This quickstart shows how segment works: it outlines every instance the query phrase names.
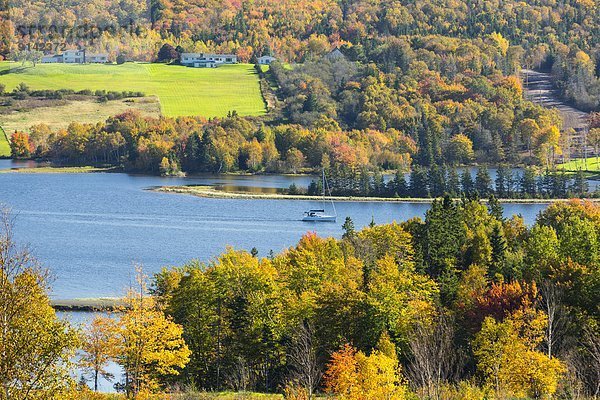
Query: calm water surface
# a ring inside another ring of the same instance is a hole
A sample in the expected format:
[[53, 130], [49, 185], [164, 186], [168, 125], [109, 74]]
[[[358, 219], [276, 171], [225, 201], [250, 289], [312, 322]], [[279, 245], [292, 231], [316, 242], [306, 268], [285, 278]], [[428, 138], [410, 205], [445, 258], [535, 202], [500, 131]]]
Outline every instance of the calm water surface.
[[[262, 176], [204, 176], [189, 178], [167, 178], [118, 174], [0, 174], [0, 202], [11, 207], [17, 216], [16, 235], [19, 242], [28, 244], [33, 252], [54, 275], [52, 297], [61, 298], [120, 296], [133, 280], [135, 263], [143, 264], [146, 273], [151, 274], [160, 270], [162, 266], [181, 265], [192, 259], [207, 261], [221, 253], [228, 245], [248, 250], [255, 246], [264, 257], [272, 250], [276, 252], [295, 244], [306, 231], [316, 231], [319, 235], [341, 237], [343, 219], [349, 215], [358, 227], [366, 226], [372, 218], [378, 223], [400, 221], [423, 215], [430, 205], [418, 203], [337, 202], [338, 223], [305, 223], [300, 220], [303, 210], [322, 205], [318, 202], [304, 201], [216, 199], [153, 192], [144, 189], [161, 185], [194, 184], [217, 184], [248, 187], [286, 188], [292, 183], [306, 188], [311, 177]], [[505, 215], [522, 214], [527, 223], [532, 223], [539, 211], [547, 206], [542, 204], [510, 204], [505, 206]], [[15, 166], [10, 160], [0, 160], [0, 169]]]

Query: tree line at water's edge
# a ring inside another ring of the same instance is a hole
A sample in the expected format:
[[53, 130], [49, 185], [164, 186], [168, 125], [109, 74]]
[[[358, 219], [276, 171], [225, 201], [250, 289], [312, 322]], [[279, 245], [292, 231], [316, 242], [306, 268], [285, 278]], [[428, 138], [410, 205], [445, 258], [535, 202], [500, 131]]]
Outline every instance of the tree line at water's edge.
[[[142, 274], [138, 287], [127, 294], [123, 309], [111, 317], [97, 317], [81, 333], [56, 317], [49, 304], [46, 275], [29, 253], [16, 246], [11, 236], [12, 220], [5, 212], [0, 244], [0, 399], [105, 398], [82, 383], [110, 377], [105, 368], [109, 359], [118, 362], [125, 374], [115, 386], [131, 398], [164, 398], [188, 391], [188, 398], [205, 398], [198, 390], [280, 393], [287, 399], [308, 399], [325, 393], [340, 399], [482, 399], [533, 398], [589, 399], [598, 397], [600, 388], [600, 235], [600, 207], [582, 200], [555, 203], [540, 213], [534, 225], [528, 228], [520, 217], [504, 218], [497, 202], [484, 205], [474, 199], [454, 202], [447, 198], [435, 201], [424, 217], [356, 230], [351, 219], [346, 218], [342, 239], [321, 238], [311, 232], [283, 253], [266, 255], [230, 249], [207, 264], [193, 261], [184, 266], [166, 269], [154, 276], [148, 292]], [[69, 371], [75, 361], [85, 373], [79, 386]]]
[[574, 174], [569, 174], [563, 170], [552, 170], [538, 171], [534, 168], [526, 168], [521, 171], [515, 170], [502, 163], [496, 170], [496, 176], [493, 181], [486, 166], [478, 167], [474, 179], [468, 167], [459, 173], [456, 167], [440, 166], [435, 165], [429, 168], [413, 167], [408, 177], [401, 171], [397, 171], [392, 178], [387, 178], [379, 171], [371, 173], [366, 169], [353, 169], [338, 165], [323, 169], [326, 179], [324, 188], [322, 179], [312, 180], [307, 188], [300, 188], [292, 183], [285, 193], [295, 195], [304, 194], [312, 196], [324, 195], [329, 196], [343, 196], [389, 198], [412, 198], [417, 199], [441, 197], [447, 195], [456, 198], [464, 197], [474, 199], [491, 197], [505, 199], [557, 198], [562, 199], [576, 197], [599, 197], [598, 189], [590, 193], [588, 181], [581, 170]]

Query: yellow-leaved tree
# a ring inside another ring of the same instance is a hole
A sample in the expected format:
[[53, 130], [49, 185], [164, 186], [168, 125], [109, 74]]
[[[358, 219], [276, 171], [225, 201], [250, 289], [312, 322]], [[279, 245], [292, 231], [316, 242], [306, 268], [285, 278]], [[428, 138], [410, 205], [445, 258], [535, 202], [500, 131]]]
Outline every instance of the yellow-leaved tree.
[[116, 360], [123, 368], [125, 372], [124, 389], [128, 397], [136, 397], [141, 394], [151, 393], [160, 389], [164, 378], [170, 376], [178, 375], [188, 362], [191, 353], [182, 336], [183, 328], [167, 317], [157, 306], [155, 298], [147, 295], [146, 280], [140, 269], [138, 275], [138, 289], [130, 290], [124, 300], [124, 308], [119, 319], [114, 326], [115, 335], [117, 339], [116, 352]]
[[401, 375], [401, 371], [394, 344], [390, 340], [388, 335], [384, 333], [375, 349], [368, 355], [361, 351], [357, 351], [351, 345], [347, 344], [333, 354], [325, 375], [325, 386], [328, 392], [334, 394], [341, 400], [361, 400], [366, 399], [399, 400], [406, 398], [407, 388]]
[[71, 328], [67, 322], [59, 320], [51, 306], [47, 291], [47, 274], [27, 250], [18, 247], [13, 239], [13, 223], [9, 210], [0, 210], [0, 400], [13, 399], [55, 399], [66, 398], [72, 382], [69, 371], [71, 365], [70, 359], [74, 355], [78, 340], [76, 331]]
[[80, 367], [85, 371], [91, 374], [94, 382], [94, 391], [98, 391], [98, 381], [100, 376], [110, 381], [113, 377], [106, 369], [107, 365], [111, 359], [116, 356], [118, 341], [115, 332], [115, 320], [105, 316], [96, 316], [83, 334], [82, 347], [82, 354], [79, 363]]
[[528, 310], [518, 312], [500, 322], [491, 317], [487, 317], [484, 321], [481, 330], [476, 336], [473, 344], [478, 370], [484, 377], [489, 385], [494, 387], [498, 395], [505, 395], [513, 397], [531, 397], [537, 399], [550, 397], [556, 391], [558, 382], [565, 370], [563, 363], [556, 358], [551, 358], [536, 349], [543, 339], [547, 318], [545, 314], [538, 311]]

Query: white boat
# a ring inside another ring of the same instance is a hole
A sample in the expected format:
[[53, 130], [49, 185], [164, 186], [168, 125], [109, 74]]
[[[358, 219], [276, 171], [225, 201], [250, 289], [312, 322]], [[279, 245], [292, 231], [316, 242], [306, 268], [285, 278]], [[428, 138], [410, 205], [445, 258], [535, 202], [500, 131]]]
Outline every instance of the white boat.
[[314, 209], [316, 210], [312, 210], [306, 211], [304, 212], [304, 216], [302, 220], [304, 221], [317, 222], [315, 221], [328, 222], [336, 222], [336, 216], [334, 215], [329, 215], [325, 214], [325, 210], [321, 209]]
[[[330, 202], [333, 210], [333, 214], [326, 214], [325, 208], [319, 209], [312, 209], [304, 212], [304, 217], [303, 215], [302, 221], [311, 222], [336, 222], [337, 216], [334, 203], [330, 197]], [[327, 203], [326, 202], [326, 192], [328, 191], [331, 198], [331, 191], [328, 185], [325, 175], [324, 168], [323, 170], [322, 176], [323, 192], [323, 204]]]

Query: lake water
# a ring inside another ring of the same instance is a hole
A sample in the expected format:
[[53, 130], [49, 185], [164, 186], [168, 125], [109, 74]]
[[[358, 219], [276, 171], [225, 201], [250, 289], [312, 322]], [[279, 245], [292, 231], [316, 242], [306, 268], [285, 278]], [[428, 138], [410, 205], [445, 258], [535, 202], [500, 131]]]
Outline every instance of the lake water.
[[[91, 174], [0, 174], [0, 203], [11, 207], [16, 215], [16, 239], [21, 243], [28, 244], [32, 251], [54, 276], [52, 297], [60, 299], [121, 296], [133, 280], [135, 273], [134, 263], [142, 264], [147, 274], [155, 273], [164, 266], [181, 265], [192, 259], [207, 261], [221, 253], [228, 245], [248, 250], [255, 246], [264, 257], [272, 250], [276, 252], [293, 245], [308, 231], [316, 231], [319, 235], [341, 237], [344, 218], [350, 215], [358, 229], [373, 220], [378, 223], [400, 221], [423, 215], [430, 205], [421, 203], [337, 202], [338, 223], [308, 223], [300, 221], [303, 211], [321, 204], [309, 201], [214, 199], [154, 192], [145, 189], [162, 185], [195, 184], [219, 184], [232, 186], [286, 188], [292, 183], [306, 188], [311, 177], [263, 176], [204, 176], [185, 178], [168, 178], [111, 173]], [[530, 225], [545, 204], [506, 204], [505, 215], [520, 213]], [[16, 165], [9, 160], [0, 160], [0, 168], [9, 168]]]

